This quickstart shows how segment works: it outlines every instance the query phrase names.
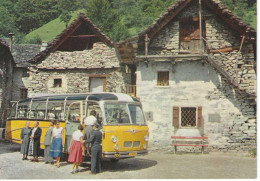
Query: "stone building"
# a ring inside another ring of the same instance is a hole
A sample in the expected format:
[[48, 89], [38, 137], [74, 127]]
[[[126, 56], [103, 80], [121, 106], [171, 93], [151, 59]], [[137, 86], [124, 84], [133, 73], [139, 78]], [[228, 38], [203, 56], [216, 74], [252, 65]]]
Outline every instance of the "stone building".
[[12, 53], [15, 63], [13, 74], [13, 84], [11, 93], [13, 103], [14, 102], [23, 99], [27, 98], [28, 94], [27, 88], [29, 83], [28, 84], [29, 79], [28, 81], [29, 74], [26, 72], [28, 72], [29, 62], [34, 56], [40, 52], [41, 46], [42, 45], [32, 44], [13, 44], [12, 47]]
[[124, 67], [121, 68], [120, 59], [117, 53], [117, 50], [112, 41], [97, 28], [84, 14], [80, 14], [76, 20], [51, 42], [47, 44], [46, 49], [37, 54], [30, 62], [28, 74], [29, 73], [28, 95], [30, 96], [48, 93], [75, 93], [98, 92], [121, 92], [125, 90], [125, 84], [127, 84], [130, 79], [129, 74], [124, 72]]
[[10, 91], [12, 88], [13, 68], [15, 64], [12, 55], [10, 51], [9, 46], [4, 43], [0, 41], [0, 107], [1, 105], [0, 112], [0, 116], [1, 114], [0, 121], [0, 128], [5, 126], [3, 120], [5, 120], [8, 112], [8, 110], [11, 104], [10, 102], [11, 100], [11, 96]]
[[178, 0], [172, 5], [150, 26], [135, 37], [126, 40], [117, 44], [123, 62], [130, 68], [130, 72], [136, 72], [136, 86], [136, 95], [142, 102], [150, 132], [150, 148], [170, 148], [171, 136], [208, 136], [209, 150], [234, 151], [247, 151], [256, 147], [256, 33], [254, 29], [244, 23], [225, 8], [216, 0], [201, 0], [201, 6], [197, 0]]

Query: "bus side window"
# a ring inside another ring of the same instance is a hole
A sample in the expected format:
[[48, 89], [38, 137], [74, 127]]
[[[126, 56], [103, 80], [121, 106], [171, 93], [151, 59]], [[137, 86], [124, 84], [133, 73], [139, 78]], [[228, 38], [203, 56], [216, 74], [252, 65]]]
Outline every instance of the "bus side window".
[[18, 104], [18, 118], [28, 118], [29, 106], [29, 102], [25, 102], [25, 103]]
[[98, 124], [102, 124], [103, 122], [103, 120], [101, 110], [99, 104], [94, 102], [88, 102], [87, 113], [86, 112], [86, 117], [90, 116], [92, 111], [94, 111], [96, 115], [94, 116], [97, 118], [97, 122]]
[[44, 101], [32, 101], [30, 116], [30, 118], [44, 119], [45, 117], [46, 102]]
[[16, 114], [16, 104], [14, 104], [11, 109], [10, 112], [9, 117], [8, 115], [9, 120], [11, 118], [15, 118]]
[[49, 119], [54, 120], [52, 119], [59, 120], [65, 120], [64, 117], [64, 101], [49, 101], [47, 108], [47, 119]]
[[80, 103], [72, 103], [70, 106], [68, 120], [70, 122], [80, 122]]

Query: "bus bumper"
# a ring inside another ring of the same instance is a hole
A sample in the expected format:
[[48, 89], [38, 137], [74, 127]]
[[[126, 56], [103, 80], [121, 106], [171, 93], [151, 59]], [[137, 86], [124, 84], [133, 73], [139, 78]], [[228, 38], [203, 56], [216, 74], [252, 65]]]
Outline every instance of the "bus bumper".
[[105, 158], [112, 158], [116, 159], [125, 158], [131, 158], [137, 156], [141, 156], [146, 155], [148, 154], [148, 150], [144, 150], [140, 151], [133, 151], [117, 152], [103, 152], [102, 154], [104, 159]]

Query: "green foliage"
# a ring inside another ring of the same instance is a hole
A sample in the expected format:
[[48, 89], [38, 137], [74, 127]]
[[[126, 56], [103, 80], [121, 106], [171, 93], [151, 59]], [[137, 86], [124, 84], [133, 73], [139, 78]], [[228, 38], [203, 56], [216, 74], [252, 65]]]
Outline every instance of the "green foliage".
[[15, 24], [14, 26], [15, 17], [10, 14], [7, 9], [8, 8], [3, 7], [0, 7], [0, 20], [1, 18], [0, 25], [0, 36], [5, 37], [7, 37], [10, 32], [14, 33], [18, 32], [16, 30]]
[[[21, 42], [26, 41], [32, 42], [39, 41], [38, 35], [42, 41], [50, 41], [66, 27], [75, 16], [72, 16], [73, 12], [84, 9], [84, 11], [89, 18], [107, 35], [114, 41], [119, 41], [135, 35], [143, 30], [152, 23], [155, 18], [156, 18], [168, 8], [170, 4], [177, 0], [0, 0], [0, 37], [6, 37], [11, 32], [15, 33], [17, 41]], [[256, 0], [220, 0], [224, 5], [236, 15], [242, 19], [246, 23], [256, 28]], [[29, 34], [25, 37], [23, 34]]]
[[14, 42], [17, 44], [27, 44], [28, 42], [27, 40], [26, 42], [25, 34], [18, 32], [17, 32], [14, 37]]
[[33, 37], [27, 41], [27, 43], [32, 44], [41, 44], [42, 42], [42, 41], [39, 35], [37, 35]]
[[[52, 40], [66, 28], [66, 24], [61, 20], [61, 17], [59, 17], [47, 23], [40, 28], [37, 29], [33, 31], [26, 35], [25, 40], [26, 41], [28, 41], [34, 37], [38, 36], [40, 37], [42, 41], [47, 41], [47, 42]], [[72, 18], [70, 19], [69, 23], [73, 21], [77, 16], [77, 15], [81, 10], [71, 13]]]
[[24, 33], [28, 33], [33, 30], [43, 25], [51, 20], [55, 18], [60, 14], [58, 8], [56, 7], [57, 3], [56, 1], [52, 0], [40, 0], [42, 1], [36, 0], [21, 0], [16, 2], [14, 5], [14, 9], [15, 21], [16, 26], [20, 32]]

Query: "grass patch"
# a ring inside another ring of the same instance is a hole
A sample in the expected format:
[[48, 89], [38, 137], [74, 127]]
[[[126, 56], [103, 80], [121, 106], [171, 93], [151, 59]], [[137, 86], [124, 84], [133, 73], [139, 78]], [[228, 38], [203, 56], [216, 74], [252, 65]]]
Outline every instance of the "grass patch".
[[[30, 42], [35, 40], [37, 38], [41, 40], [42, 41], [47, 41], [47, 42], [51, 41], [58, 35], [66, 28], [66, 24], [65, 23], [61, 21], [60, 17], [59, 17], [47, 23], [41, 27], [31, 32], [25, 36], [25, 41], [30, 43]], [[72, 16], [68, 24], [69, 24], [77, 17], [79, 12], [81, 12], [80, 10], [78, 11], [76, 11], [71, 14]]]

